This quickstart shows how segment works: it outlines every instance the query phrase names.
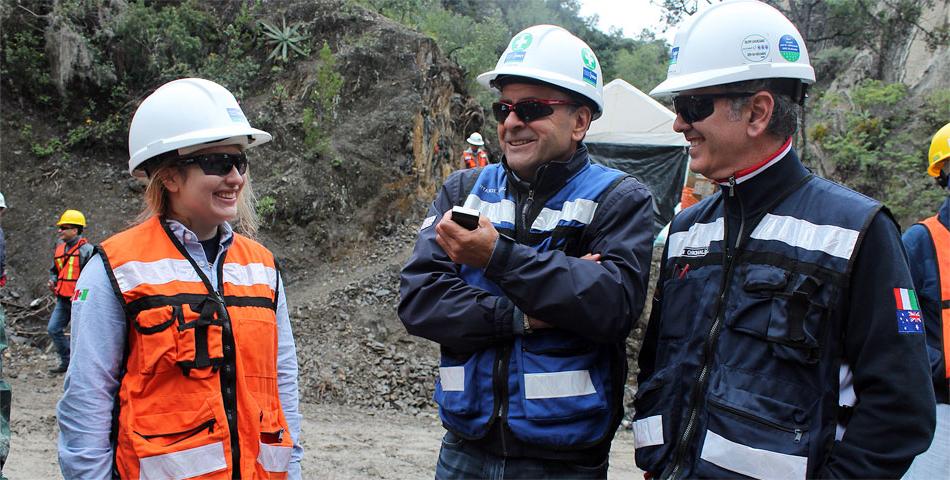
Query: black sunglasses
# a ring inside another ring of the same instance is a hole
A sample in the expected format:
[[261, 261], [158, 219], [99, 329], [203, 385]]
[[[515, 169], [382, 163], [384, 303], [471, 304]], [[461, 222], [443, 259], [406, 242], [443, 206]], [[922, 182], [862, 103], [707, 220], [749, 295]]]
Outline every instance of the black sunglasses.
[[740, 98], [752, 96], [756, 92], [723, 92], [721, 93], [716, 93], [693, 95], [681, 95], [673, 98], [674, 111], [682, 117], [685, 122], [691, 124], [703, 120], [712, 114], [715, 109], [715, 100], [719, 98]]
[[499, 122], [503, 122], [513, 110], [521, 120], [526, 123], [550, 115], [554, 113], [553, 105], [568, 105], [579, 106], [576, 102], [563, 100], [543, 99], [533, 99], [518, 102], [514, 104], [500, 101], [492, 104], [492, 110], [494, 118]]
[[247, 156], [243, 152], [239, 154], [223, 153], [211, 153], [182, 158], [178, 165], [185, 166], [193, 164], [197, 164], [206, 175], [212, 175], [225, 176], [229, 174], [233, 168], [237, 168], [238, 173], [242, 175], [246, 173], [248, 164]]

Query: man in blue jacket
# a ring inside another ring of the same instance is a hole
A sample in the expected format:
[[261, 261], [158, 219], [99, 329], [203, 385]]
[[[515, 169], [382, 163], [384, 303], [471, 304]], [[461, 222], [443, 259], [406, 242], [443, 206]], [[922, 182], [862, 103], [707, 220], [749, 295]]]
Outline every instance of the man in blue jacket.
[[[924, 480], [944, 476], [950, 471], [950, 361], [950, 258], [950, 196], [947, 196], [936, 215], [909, 227], [903, 236], [903, 242], [907, 250], [908, 262], [926, 329], [927, 347], [930, 361], [932, 381], [937, 404], [937, 428], [933, 443], [927, 451], [916, 458], [904, 478]], [[930, 145], [928, 173], [935, 178], [942, 188], [947, 188], [950, 169], [950, 122], [935, 133]]]
[[[441, 363], [434, 396], [446, 431], [436, 470], [436, 478], [606, 478], [609, 447], [622, 415], [622, 396], [626, 376], [625, 339], [643, 307], [651, 253], [652, 199], [644, 185], [618, 171], [592, 164], [583, 141], [591, 121], [603, 111], [602, 74], [595, 55], [585, 43], [560, 27], [541, 25], [526, 29], [514, 37], [493, 71], [479, 75], [479, 81], [500, 91], [500, 99], [492, 106], [504, 155], [501, 163], [457, 172], [447, 179], [422, 224], [414, 251], [401, 274], [399, 314], [409, 333], [430, 339], [441, 345]], [[452, 206], [464, 206], [479, 212], [478, 225], [471, 231], [451, 220]]]
[[812, 174], [801, 164], [791, 144], [806, 86], [816, 81], [801, 34], [779, 11], [759, 1], [738, 1], [717, 3], [687, 19], [674, 39], [667, 79], [650, 92], [655, 96], [672, 95], [677, 117], [672, 126], [690, 142], [690, 169], [720, 183], [721, 191], [678, 213], [671, 225], [642, 352], [634, 429], [637, 465], [655, 478], [898, 478], [929, 444], [934, 432], [934, 403], [920, 312], [896, 223], [879, 202]]

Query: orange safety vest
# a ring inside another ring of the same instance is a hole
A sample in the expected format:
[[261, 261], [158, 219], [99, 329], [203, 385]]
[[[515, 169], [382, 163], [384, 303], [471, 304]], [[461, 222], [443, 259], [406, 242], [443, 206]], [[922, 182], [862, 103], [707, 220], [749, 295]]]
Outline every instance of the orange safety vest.
[[57, 280], [54, 289], [56, 296], [71, 298], [75, 291], [75, 285], [80, 275], [81, 267], [79, 257], [79, 250], [81, 246], [87, 243], [86, 239], [81, 237], [71, 249], [67, 251], [65, 242], [58, 243], [54, 254], [54, 264], [57, 270]]
[[129, 324], [124, 375], [118, 393], [119, 414], [113, 429], [116, 433], [115, 463], [121, 478], [286, 479], [293, 441], [281, 406], [277, 385], [277, 319], [278, 273], [273, 254], [260, 244], [237, 233], [218, 266], [218, 294], [193, 259], [184, 255], [185, 249], [160, 218], [154, 217], [101, 243], [100, 250], [114, 290], [124, 307]]
[[940, 286], [940, 304], [942, 327], [942, 343], [945, 367], [945, 376], [950, 380], [950, 232], [939, 220], [936, 215], [920, 222], [929, 230], [935, 248]]
[[489, 160], [487, 154], [484, 150], [479, 149], [477, 153], [477, 158], [470, 149], [466, 149], [463, 154], [463, 158], [466, 168], [471, 168], [487, 166], [489, 164]]

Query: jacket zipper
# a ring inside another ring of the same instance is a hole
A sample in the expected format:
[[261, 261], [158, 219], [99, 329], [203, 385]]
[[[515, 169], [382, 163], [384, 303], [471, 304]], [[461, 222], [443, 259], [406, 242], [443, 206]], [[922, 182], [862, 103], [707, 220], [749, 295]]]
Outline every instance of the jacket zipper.
[[[696, 384], [686, 427], [680, 437], [674, 457], [674, 461], [668, 475], [660, 475], [666, 479], [676, 479], [683, 467], [685, 452], [695, 432], [699, 411], [699, 404], [704, 393], [710, 369], [710, 360], [714, 355], [716, 346], [721, 329], [726, 301], [728, 296], [728, 287], [732, 272], [735, 255], [741, 243], [744, 226], [744, 214], [741, 200], [737, 199], [740, 209], [740, 224], [735, 246], [731, 249], [729, 245], [728, 212], [727, 204], [723, 200], [723, 244], [725, 249], [723, 277], [716, 309], [716, 315], [705, 344], [703, 363]], [[730, 197], [735, 197], [735, 175], [729, 178]]]
[[715, 401], [710, 400], [709, 403], [717, 408], [721, 409], [737, 416], [739, 416], [756, 423], [764, 425], [774, 429], [790, 433], [795, 435], [794, 442], [798, 443], [800, 442], [804, 433], [802, 429], [789, 427], [764, 419], [743, 411]]

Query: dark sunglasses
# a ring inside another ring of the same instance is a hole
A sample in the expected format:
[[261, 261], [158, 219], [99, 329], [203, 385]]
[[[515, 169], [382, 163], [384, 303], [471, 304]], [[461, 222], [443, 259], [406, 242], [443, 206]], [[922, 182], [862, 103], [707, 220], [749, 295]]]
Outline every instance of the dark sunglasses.
[[526, 123], [550, 115], [554, 113], [553, 105], [568, 105], [579, 106], [576, 102], [563, 100], [543, 99], [532, 99], [515, 103], [515, 104], [500, 101], [492, 104], [492, 110], [494, 118], [499, 122], [503, 122], [513, 110], [521, 120]]
[[685, 122], [691, 124], [702, 120], [710, 116], [715, 111], [715, 100], [719, 98], [740, 98], [752, 96], [756, 92], [724, 92], [722, 93], [717, 93], [693, 95], [681, 95], [673, 98], [674, 111], [682, 117]]
[[246, 173], [248, 164], [247, 156], [243, 152], [239, 154], [223, 153], [212, 153], [192, 156], [183, 158], [179, 161], [179, 165], [186, 166], [193, 164], [197, 164], [206, 175], [212, 175], [225, 176], [229, 174], [233, 168], [237, 168], [238, 173], [242, 175]]
[[59, 227], [58, 225], [58, 230], [62, 231], [69, 230], [78, 229], [78, 227], [77, 226], [65, 225], [60, 225]]

